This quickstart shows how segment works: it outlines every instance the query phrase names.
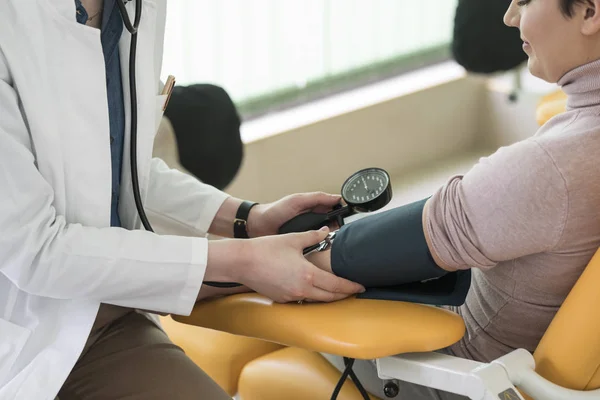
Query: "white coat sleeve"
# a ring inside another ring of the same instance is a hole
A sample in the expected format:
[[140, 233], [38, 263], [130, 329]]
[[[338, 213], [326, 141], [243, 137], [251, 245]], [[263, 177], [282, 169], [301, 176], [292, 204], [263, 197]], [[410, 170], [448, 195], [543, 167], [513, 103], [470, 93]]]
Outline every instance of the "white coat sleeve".
[[89, 299], [122, 306], [185, 315], [190, 313], [202, 283], [206, 267], [208, 243], [205, 238], [162, 236], [143, 231], [129, 231], [118, 228], [99, 228], [67, 223], [64, 216], [58, 214], [53, 205], [54, 190], [37, 169], [32, 151], [32, 144], [6, 64], [0, 50], [0, 210], [0, 272], [22, 290], [33, 295], [62, 299]]
[[153, 158], [151, 164], [147, 195], [144, 207], [148, 217], [155, 231], [164, 234], [171, 234], [197, 236], [205, 236], [216, 214], [228, 195], [217, 189], [201, 182], [196, 178], [176, 169], [169, 168], [165, 162], [158, 158]]

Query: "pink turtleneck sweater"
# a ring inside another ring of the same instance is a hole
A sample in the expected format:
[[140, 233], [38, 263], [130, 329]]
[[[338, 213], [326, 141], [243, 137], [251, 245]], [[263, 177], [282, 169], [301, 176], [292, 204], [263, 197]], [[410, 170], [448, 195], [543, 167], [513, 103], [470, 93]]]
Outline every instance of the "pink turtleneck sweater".
[[430, 200], [426, 224], [433, 249], [445, 264], [460, 269], [473, 268], [472, 285], [465, 304], [455, 310], [465, 319], [467, 332], [463, 339], [448, 350], [457, 356], [488, 362], [518, 348], [534, 351], [550, 322], [600, 244], [600, 60], [571, 70], [558, 83], [568, 96], [567, 112], [552, 118], [531, 138], [500, 149], [492, 155], [481, 159], [466, 175], [452, 177]]

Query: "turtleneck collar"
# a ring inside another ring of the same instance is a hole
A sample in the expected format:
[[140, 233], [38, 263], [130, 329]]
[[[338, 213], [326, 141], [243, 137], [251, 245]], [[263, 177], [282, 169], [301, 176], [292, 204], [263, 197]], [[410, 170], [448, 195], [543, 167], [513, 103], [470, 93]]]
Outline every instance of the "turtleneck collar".
[[600, 105], [600, 59], [578, 67], [566, 73], [557, 83], [567, 95], [567, 110], [571, 110], [586, 107]]

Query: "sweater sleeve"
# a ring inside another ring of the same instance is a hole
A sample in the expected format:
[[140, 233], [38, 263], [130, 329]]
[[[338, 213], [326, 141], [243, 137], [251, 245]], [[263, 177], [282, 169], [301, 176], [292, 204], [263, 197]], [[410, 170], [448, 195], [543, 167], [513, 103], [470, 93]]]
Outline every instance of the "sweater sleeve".
[[433, 195], [427, 206], [427, 218], [425, 222], [431, 249], [446, 266], [453, 269], [481, 268], [490, 269], [500, 262], [550, 250], [559, 242], [565, 225], [568, 211], [568, 192], [565, 180], [548, 153], [534, 140], [527, 140], [500, 149], [492, 155], [481, 159], [466, 175], [453, 177]]

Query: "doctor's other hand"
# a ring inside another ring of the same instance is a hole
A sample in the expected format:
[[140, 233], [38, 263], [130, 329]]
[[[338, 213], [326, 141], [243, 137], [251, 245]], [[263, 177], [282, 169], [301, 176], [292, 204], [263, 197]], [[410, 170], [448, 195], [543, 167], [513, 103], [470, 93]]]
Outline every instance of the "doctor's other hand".
[[209, 265], [213, 258], [227, 256], [222, 253], [237, 250], [228, 246], [228, 242], [238, 246], [240, 264], [227, 268], [232, 272], [228, 275], [238, 282], [280, 303], [291, 302], [300, 300], [324, 302], [336, 301], [364, 291], [363, 287], [356, 283], [340, 278], [317, 267], [307, 260], [303, 254], [303, 249], [319, 242], [325, 238], [330, 230], [326, 228], [318, 231], [268, 236], [256, 239], [228, 241], [216, 241], [210, 244], [209, 255]]
[[308, 212], [324, 213], [329, 211], [341, 201], [341, 196], [319, 192], [313, 192], [290, 195], [272, 203], [257, 205], [251, 209], [248, 219], [248, 232], [250, 237], [258, 237], [277, 234], [280, 227], [286, 222], [298, 215]]

